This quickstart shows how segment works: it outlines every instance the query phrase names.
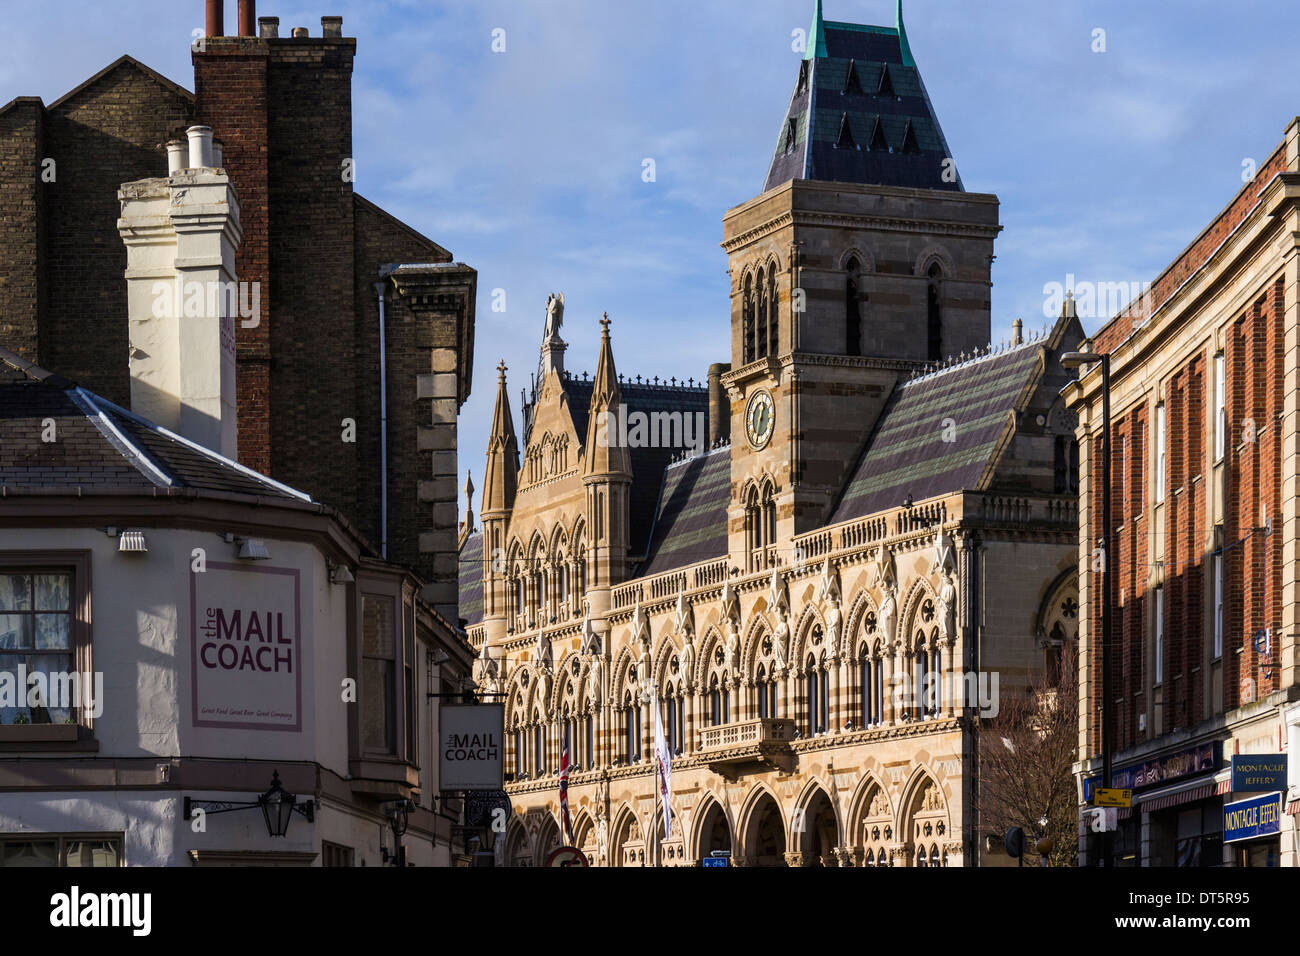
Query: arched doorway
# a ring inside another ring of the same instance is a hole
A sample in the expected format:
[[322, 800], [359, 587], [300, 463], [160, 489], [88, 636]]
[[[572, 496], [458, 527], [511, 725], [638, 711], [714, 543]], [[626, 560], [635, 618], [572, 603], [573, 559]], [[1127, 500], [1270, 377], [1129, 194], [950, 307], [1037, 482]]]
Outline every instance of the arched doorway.
[[838, 837], [838, 827], [834, 810], [826, 793], [819, 788], [807, 803], [804, 813], [804, 826], [799, 842], [799, 847], [805, 866], [839, 866], [835, 851], [840, 844]]
[[535, 861], [535, 866], [544, 866], [551, 852], [560, 847], [560, 839], [559, 828], [554, 819], [548, 815], [546, 820], [542, 824], [538, 834], [536, 846]]
[[786, 865], [785, 854], [786, 841], [784, 824], [779, 807], [771, 795], [764, 792], [750, 812], [743, 842], [745, 865], [751, 867], [776, 867]]
[[711, 801], [700, 823], [698, 851], [699, 859], [708, 858], [716, 851], [730, 853], [733, 848], [730, 827], [721, 806], [716, 801]]

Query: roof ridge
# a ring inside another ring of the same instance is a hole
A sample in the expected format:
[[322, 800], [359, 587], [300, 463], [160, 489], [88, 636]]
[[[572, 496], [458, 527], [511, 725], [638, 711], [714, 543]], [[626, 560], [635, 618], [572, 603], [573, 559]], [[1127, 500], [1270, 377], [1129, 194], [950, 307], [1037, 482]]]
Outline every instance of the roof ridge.
[[956, 362], [952, 355], [928, 371], [923, 372], [900, 384], [899, 388], [905, 388], [911, 385], [930, 381], [954, 371], [968, 368], [991, 359], [1005, 356], [1013, 353], [1042, 345], [1046, 340], [1053, 327], [1045, 324], [1042, 329], [1026, 337], [1024, 341], [1018, 344], [1009, 344], [1004, 341], [995, 347], [991, 343], [981, 349], [977, 348], [969, 358], [963, 350]]
[[310, 495], [280, 482], [170, 430], [106, 399], [79, 387], [78, 391], [90, 396], [113, 412], [122, 416], [147, 429], [179, 443], [192, 450], [216, 462], [299, 500], [314, 503]]
[[173, 487], [178, 482], [156, 462], [117, 428], [98, 404], [100, 397], [80, 386], [75, 386], [68, 390], [71, 400], [79, 408], [105, 440], [142, 474], [158, 487]]

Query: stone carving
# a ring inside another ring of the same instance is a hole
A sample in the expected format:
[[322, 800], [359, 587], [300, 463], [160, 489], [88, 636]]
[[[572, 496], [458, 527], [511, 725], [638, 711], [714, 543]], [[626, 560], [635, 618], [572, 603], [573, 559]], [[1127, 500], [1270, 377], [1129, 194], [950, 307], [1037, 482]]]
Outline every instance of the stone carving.
[[725, 660], [725, 668], [734, 678], [735, 672], [734, 668], [739, 650], [739, 635], [734, 621], [729, 618], [725, 621], [726, 635], [726, 640], [724, 648]]
[[563, 293], [553, 294], [548, 297], [547, 304], [547, 316], [545, 332], [546, 341], [559, 337], [559, 331], [562, 325], [565, 301]]
[[588, 676], [588, 700], [592, 705], [599, 706], [602, 701], [603, 693], [603, 665], [601, 657], [598, 653], [592, 653], [590, 657]]
[[788, 646], [790, 629], [787, 615], [783, 608], [776, 611], [777, 621], [772, 638], [773, 669], [776, 676], [781, 676], [785, 671], [787, 664]]
[[940, 638], [945, 641], [950, 640], [954, 635], [954, 623], [956, 599], [956, 589], [951, 569], [946, 567], [942, 571], [942, 582], [940, 586], [936, 602], [936, 607]]
[[941, 531], [936, 534], [933, 547], [934, 555], [930, 573], [937, 571], [942, 572], [955, 564], [951, 539], [945, 533]]
[[598, 863], [605, 864], [608, 858], [608, 845], [609, 839], [607, 814], [603, 803], [597, 806], [597, 824], [596, 828], [597, 858]]
[[550, 639], [546, 636], [544, 626], [539, 626], [535, 644], [535, 655], [539, 667], [542, 667], [549, 663], [551, 648]]
[[679, 590], [674, 617], [674, 632], [687, 638], [693, 630], [691, 619], [691, 608], [685, 599], [684, 591]]
[[819, 580], [817, 596], [819, 601], [825, 602], [833, 600], [838, 590], [836, 576], [831, 570], [828, 556], [824, 561]]
[[828, 653], [834, 656], [840, 654], [840, 630], [842, 618], [838, 603], [833, 597], [828, 602], [824, 611], [824, 616], [826, 624], [826, 638]]
[[552, 685], [552, 676], [548, 667], [539, 668], [538, 676], [537, 693], [542, 713], [545, 717], [550, 717], [550, 701]]
[[923, 812], [929, 812], [942, 811], [943, 807], [942, 800], [936, 786], [930, 784], [927, 785], [923, 795], [922, 808]]
[[896, 588], [890, 583], [886, 583], [883, 588], [884, 596], [879, 611], [879, 625], [886, 647], [892, 647], [894, 640], [894, 628], [897, 611], [896, 600]]
[[868, 815], [871, 818], [887, 817], [889, 814], [889, 808], [887, 799], [882, 791], [877, 790], [871, 800]]

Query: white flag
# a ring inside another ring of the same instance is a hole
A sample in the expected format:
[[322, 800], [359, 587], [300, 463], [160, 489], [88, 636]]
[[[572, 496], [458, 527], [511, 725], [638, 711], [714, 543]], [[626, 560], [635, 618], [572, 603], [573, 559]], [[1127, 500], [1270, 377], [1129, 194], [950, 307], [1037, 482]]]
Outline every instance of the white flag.
[[654, 704], [655, 734], [655, 760], [657, 779], [657, 785], [660, 789], [660, 801], [663, 809], [664, 829], [664, 839], [669, 839], [671, 835], [670, 783], [671, 779], [671, 754], [664, 733], [659, 702], [657, 699]]

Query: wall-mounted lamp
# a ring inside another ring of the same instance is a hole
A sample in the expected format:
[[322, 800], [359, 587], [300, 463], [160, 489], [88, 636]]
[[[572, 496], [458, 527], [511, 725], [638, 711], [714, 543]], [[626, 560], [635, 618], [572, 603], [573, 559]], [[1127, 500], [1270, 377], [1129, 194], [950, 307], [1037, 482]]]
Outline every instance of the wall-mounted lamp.
[[237, 558], [243, 560], [266, 560], [271, 557], [263, 539], [253, 538], [243, 539], [237, 537], [235, 541], [239, 547]]
[[147, 553], [148, 550], [144, 533], [140, 531], [124, 531], [119, 535], [118, 553]]
[[298, 813], [310, 822], [314, 821], [315, 802], [311, 801], [296, 802], [295, 796], [284, 791], [276, 769], [269, 789], [254, 801], [214, 801], [194, 800], [186, 796], [183, 801], [183, 820], [190, 820], [194, 809], [198, 809], [209, 815], [253, 808], [261, 808], [270, 837], [285, 837], [293, 813]]
[[336, 585], [352, 583], [356, 580], [347, 566], [327, 561], [327, 566], [329, 570], [329, 578], [331, 583]]

